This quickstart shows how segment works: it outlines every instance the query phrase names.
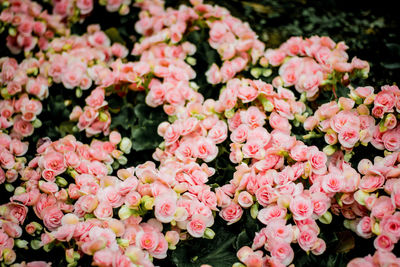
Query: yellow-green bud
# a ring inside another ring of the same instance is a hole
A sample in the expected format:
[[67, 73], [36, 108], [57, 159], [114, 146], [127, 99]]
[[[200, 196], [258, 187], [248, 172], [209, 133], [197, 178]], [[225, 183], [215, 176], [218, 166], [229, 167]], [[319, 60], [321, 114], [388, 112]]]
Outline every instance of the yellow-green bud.
[[39, 128], [43, 125], [42, 124], [41, 120], [40, 120], [36, 118], [33, 122], [32, 124], [34, 128]]
[[263, 71], [261, 68], [252, 68], [250, 71], [250, 73], [253, 77], [257, 79], [259, 78]]
[[132, 142], [129, 138], [125, 137], [123, 137], [119, 145], [119, 146], [121, 150], [122, 151], [127, 154], [129, 154], [131, 150], [132, 146]]
[[271, 76], [272, 72], [272, 70], [270, 69], [264, 69], [262, 73], [262, 76], [267, 77]]
[[327, 212], [323, 214], [319, 219], [320, 222], [326, 224], [330, 224], [332, 221], [332, 215], [329, 211], [325, 211]]
[[380, 226], [378, 222], [375, 222], [372, 228], [372, 232], [377, 235], [380, 235], [381, 233], [381, 231]]
[[187, 63], [192, 66], [196, 65], [197, 62], [195, 58], [191, 57], [187, 57], [186, 60]]
[[28, 241], [20, 239], [16, 239], [15, 241], [15, 245], [19, 248], [29, 249], [28, 248]]
[[132, 211], [128, 206], [125, 205], [121, 206], [121, 207], [118, 212], [118, 215], [121, 220], [124, 220], [130, 217], [133, 213]]
[[13, 192], [15, 188], [14, 187], [14, 186], [8, 183], [5, 184], [5, 189], [9, 192]]
[[68, 185], [68, 183], [66, 179], [62, 177], [58, 176], [57, 178], [56, 176], [56, 184], [61, 187], [64, 187]]
[[213, 239], [215, 236], [215, 232], [210, 228], [206, 228], [204, 233], [203, 237], [207, 239]]
[[32, 249], [37, 250], [42, 246], [41, 243], [41, 241], [39, 240], [31, 240], [30, 245]]
[[127, 164], [128, 160], [125, 156], [120, 156], [118, 159], [118, 163], [122, 165], [123, 165]]
[[16, 188], [14, 192], [14, 195], [20, 195], [26, 192], [26, 189], [23, 187], [20, 186]]
[[328, 156], [330, 156], [334, 154], [336, 152], [337, 148], [335, 146], [331, 145], [328, 145], [323, 148], [323, 152]]
[[230, 119], [231, 118], [233, 117], [235, 113], [234, 109], [229, 109], [231, 110], [225, 110], [224, 114], [226, 118]]
[[252, 205], [250, 211], [251, 217], [254, 219], [256, 219], [258, 214], [258, 203], [256, 203]]

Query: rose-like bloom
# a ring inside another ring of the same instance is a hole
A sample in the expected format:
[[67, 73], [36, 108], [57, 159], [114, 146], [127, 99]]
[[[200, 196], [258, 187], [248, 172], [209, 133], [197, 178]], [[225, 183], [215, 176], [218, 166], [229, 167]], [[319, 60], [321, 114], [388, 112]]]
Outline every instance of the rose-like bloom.
[[396, 240], [400, 238], [400, 213], [398, 212], [391, 216], [385, 216], [380, 223], [380, 227], [384, 233], [385, 233], [390, 236], [394, 239], [396, 239]]
[[176, 204], [176, 194], [173, 192], [169, 193], [167, 193], [160, 195], [159, 195], [155, 198], [154, 205], [154, 212], [156, 217], [160, 222], [167, 223], [171, 222], [174, 218], [174, 215], [177, 207]]
[[380, 196], [376, 201], [373, 206], [371, 211], [371, 215], [380, 220], [384, 218], [385, 216], [392, 215], [395, 210], [395, 207], [394, 207], [390, 198], [386, 196]]
[[387, 150], [392, 151], [400, 151], [400, 127], [395, 128], [397, 129], [393, 129], [388, 131], [383, 134], [382, 139], [384, 146]]
[[314, 172], [318, 174], [325, 172], [326, 168], [327, 157], [325, 153], [321, 151], [318, 151], [318, 149], [314, 147], [308, 151], [308, 158], [312, 168], [313, 168], [313, 172]]
[[266, 115], [262, 112], [261, 113], [260, 109], [254, 106], [251, 106], [248, 110], [240, 113], [241, 119], [242, 122], [246, 124], [252, 129], [262, 126], [265, 124]]
[[246, 191], [243, 191], [239, 193], [238, 199], [238, 203], [241, 207], [245, 208], [249, 208], [253, 203], [253, 197], [250, 193]]
[[255, 195], [258, 202], [259, 203], [263, 206], [265, 207], [272, 203], [276, 201], [278, 196], [273, 188], [269, 185], [264, 185], [266, 186], [261, 187], [257, 190]]
[[216, 144], [222, 143], [226, 139], [227, 135], [227, 126], [225, 122], [223, 121], [218, 121], [208, 133], [208, 138], [210, 138]]
[[318, 240], [316, 231], [310, 227], [304, 227], [300, 232], [300, 234], [297, 239], [298, 243], [300, 246], [304, 251], [308, 251], [313, 248], [315, 244]]
[[43, 218], [43, 222], [46, 227], [50, 230], [52, 231], [57, 229], [61, 224], [61, 220], [64, 215], [60, 209], [56, 206], [51, 206], [42, 211]]
[[283, 219], [286, 215], [287, 211], [286, 208], [281, 208], [275, 204], [272, 204], [267, 207], [262, 209], [258, 212], [257, 219], [264, 224], [267, 225], [272, 221], [278, 219]]
[[160, 236], [154, 231], [150, 231], [146, 232], [142, 231], [138, 233], [136, 237], [136, 244], [140, 246], [142, 249], [151, 250], [149, 251], [156, 249], [157, 246], [159, 242]]
[[390, 238], [391, 237], [383, 233], [381, 233], [374, 241], [374, 245], [375, 249], [380, 250], [388, 251], [392, 251], [393, 250], [395, 241]]
[[293, 260], [294, 256], [294, 252], [289, 243], [278, 240], [273, 240], [269, 245], [271, 248], [271, 256], [275, 258], [281, 262], [282, 264], [286, 266], [290, 264]]
[[228, 225], [232, 224], [238, 221], [241, 217], [243, 213], [243, 209], [237, 204], [233, 202], [230, 202], [232, 203], [228, 206], [222, 209], [219, 214], [222, 218], [228, 222]]
[[41, 160], [42, 163], [44, 168], [50, 170], [54, 171], [56, 176], [57, 175], [60, 174], [66, 170], [66, 167], [64, 163], [64, 158], [63, 154], [56, 152], [48, 152], [50, 153], [46, 153]]
[[346, 127], [342, 127], [340, 133], [339, 131], [338, 139], [341, 145], [346, 148], [353, 148], [360, 138], [359, 130], [350, 126]]
[[190, 235], [194, 237], [202, 237], [204, 234], [206, 227], [206, 223], [205, 223], [203, 218], [199, 217], [195, 217], [191, 219], [191, 220], [187, 225], [187, 230]]
[[310, 218], [313, 213], [313, 207], [312, 202], [310, 198], [304, 195], [297, 195], [291, 200], [290, 205], [290, 211], [292, 212], [294, 220], [303, 220], [309, 218]]
[[364, 238], [370, 238], [372, 235], [373, 220], [369, 217], [368, 216], [364, 216], [358, 223], [356, 226], [355, 232], [360, 236]]
[[101, 219], [105, 219], [111, 217], [112, 217], [113, 213], [112, 206], [108, 203], [104, 201], [103, 201], [99, 203], [93, 213], [97, 218]]

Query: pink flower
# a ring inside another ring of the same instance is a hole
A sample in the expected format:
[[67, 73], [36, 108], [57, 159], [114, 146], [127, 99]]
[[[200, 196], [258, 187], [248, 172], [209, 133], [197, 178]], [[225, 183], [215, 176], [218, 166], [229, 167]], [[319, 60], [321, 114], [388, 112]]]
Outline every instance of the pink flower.
[[392, 251], [394, 247], [394, 243], [395, 243], [389, 236], [383, 233], [381, 233], [374, 241], [374, 246], [377, 250]]
[[52, 231], [57, 229], [61, 224], [61, 220], [64, 215], [60, 209], [56, 206], [51, 206], [42, 211], [43, 218], [43, 222], [46, 227], [50, 230]]
[[161, 222], [166, 223], [170, 222], [174, 219], [174, 215], [177, 207], [176, 204], [176, 194], [173, 192], [169, 193], [160, 195], [155, 198], [154, 207], [154, 212], [157, 219]]
[[291, 200], [290, 205], [290, 211], [292, 212], [294, 220], [303, 220], [309, 218], [310, 218], [313, 213], [313, 207], [311, 199], [304, 195], [297, 195]]
[[232, 203], [228, 206], [222, 209], [219, 214], [224, 220], [228, 222], [228, 225], [232, 224], [238, 221], [241, 217], [243, 213], [243, 211], [241, 207], [237, 204], [233, 202], [230, 202]]
[[23, 137], [26, 137], [32, 135], [34, 131], [33, 125], [30, 122], [23, 120], [21, 116], [17, 116], [14, 118], [15, 122], [14, 120], [13, 130], [19, 135]]
[[63, 154], [56, 152], [50, 152], [46, 154], [45, 154], [41, 160], [43, 167], [46, 169], [54, 171], [56, 176], [57, 175], [63, 173], [66, 169], [66, 167], [64, 163], [64, 158]]
[[272, 221], [277, 219], [281, 219], [285, 218], [287, 212], [286, 208], [281, 208], [276, 205], [277, 204], [273, 204], [268, 206], [267, 207], [262, 209], [258, 212], [257, 219], [261, 222], [266, 225], [269, 225]]
[[76, 4], [77, 6], [80, 10], [80, 14], [84, 15], [88, 14], [92, 11], [93, 7], [93, 0], [77, 0]]
[[227, 127], [226, 123], [222, 121], [218, 121], [208, 133], [208, 138], [210, 138], [216, 144], [222, 143], [226, 139], [227, 135]]
[[160, 237], [155, 231], [146, 231], [148, 232], [141, 231], [143, 232], [139, 232], [136, 237], [136, 244], [140, 246], [142, 248], [150, 251], [156, 249], [158, 245]]
[[99, 108], [105, 105], [107, 102], [104, 101], [105, 95], [104, 89], [100, 87], [98, 87], [92, 91], [89, 97], [86, 98], [86, 104], [94, 108]]
[[213, 63], [209, 70], [206, 72], [207, 82], [211, 84], [217, 84], [221, 82], [222, 80], [222, 76], [218, 67], [215, 63]]
[[312, 249], [318, 240], [316, 231], [310, 227], [306, 227], [300, 231], [300, 234], [297, 239], [298, 243], [303, 250], [308, 251]]
[[350, 126], [348, 127], [343, 127], [340, 132], [338, 136], [338, 139], [341, 145], [346, 148], [353, 148], [354, 146], [358, 141], [360, 137], [359, 132], [359, 130]]
[[270, 248], [271, 246], [271, 256], [275, 258], [280, 261], [280, 262], [286, 266], [290, 264], [293, 260], [294, 256], [294, 252], [289, 243], [277, 240], [273, 240], [269, 246]]
[[202, 237], [204, 234], [206, 228], [206, 224], [201, 216], [200, 217], [194, 216], [191, 220], [187, 225], [187, 230], [190, 235], [194, 237]]
[[101, 219], [105, 219], [111, 217], [112, 217], [113, 213], [112, 206], [108, 203], [103, 201], [99, 203], [93, 213], [97, 218]]
[[264, 185], [266, 186], [261, 187], [257, 190], [255, 195], [258, 202], [259, 203], [263, 206], [265, 207], [272, 203], [276, 201], [278, 196], [277, 195], [274, 189], [269, 185]]
[[238, 199], [238, 203], [241, 207], [246, 208], [248, 208], [252, 206], [253, 202], [253, 196], [249, 193], [247, 191], [243, 191], [239, 193]]
[[386, 196], [380, 196], [376, 201], [372, 208], [371, 213], [371, 215], [380, 220], [384, 218], [384, 217], [388, 215], [392, 215], [395, 210], [395, 207], [394, 207], [390, 198]]
[[395, 128], [397, 129], [393, 129], [388, 131], [383, 134], [382, 139], [385, 149], [389, 150], [390, 151], [399, 151], [400, 149], [400, 127]]

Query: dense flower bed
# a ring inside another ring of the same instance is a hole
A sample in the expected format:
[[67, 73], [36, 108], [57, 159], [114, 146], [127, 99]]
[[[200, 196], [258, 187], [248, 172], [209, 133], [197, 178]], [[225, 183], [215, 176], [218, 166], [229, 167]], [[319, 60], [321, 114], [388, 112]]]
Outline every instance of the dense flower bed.
[[[30, 258], [22, 251], [44, 250], [63, 251], [61, 265], [80, 266], [83, 262], [97, 266], [149, 266], [173, 263], [184, 267], [184, 248], [213, 238], [222, 247], [235, 239], [236, 258], [218, 262], [193, 255], [191, 264], [207, 266], [287, 266], [295, 262], [300, 249], [310, 255], [322, 256], [329, 246], [328, 231], [343, 233], [343, 228], [364, 239], [370, 239], [376, 252], [349, 261], [348, 266], [400, 266], [400, 260], [393, 252], [400, 237], [400, 151], [400, 90], [394, 83], [380, 87], [361, 83], [370, 72], [369, 63], [356, 57], [349, 58], [345, 42], [336, 42], [326, 36], [292, 37], [276, 49], [267, 49], [248, 24], [231, 15], [227, 9], [195, 0], [176, 9], [166, 8], [161, 0], [127, 1], [51, 1], [51, 8], [26, 0], [1, 0], [0, 24], [12, 56], [0, 58], [0, 184], [9, 195], [0, 207], [0, 257], [2, 264], [18, 266], [48, 266], [51, 260]], [[138, 11], [138, 19], [129, 23], [140, 36], [130, 48], [120, 42], [118, 33], [102, 30], [100, 25], [90, 25], [82, 35], [71, 33], [72, 25], [90, 18], [95, 4], [100, 4], [108, 12], [118, 12], [122, 16]], [[139, 152], [152, 148], [152, 160], [146, 160]], [[230, 232], [233, 225], [245, 228], [237, 237]], [[216, 247], [215, 257], [223, 258], [225, 252]], [[49, 115], [62, 110], [60, 119]], [[205, 48], [207, 58], [198, 56]], [[59, 137], [51, 139], [44, 133], [49, 133]]]

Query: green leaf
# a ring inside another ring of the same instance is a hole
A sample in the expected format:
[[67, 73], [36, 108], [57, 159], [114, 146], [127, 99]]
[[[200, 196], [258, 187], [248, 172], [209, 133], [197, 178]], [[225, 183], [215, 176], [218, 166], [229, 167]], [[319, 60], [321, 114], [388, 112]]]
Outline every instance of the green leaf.
[[247, 230], [243, 230], [237, 237], [234, 243], [234, 249], [238, 251], [241, 247], [246, 246], [250, 246], [252, 242], [252, 241], [248, 235], [246, 231]]
[[105, 30], [106, 35], [108, 36], [113, 43], [117, 42], [125, 45], [125, 42], [123, 38], [121, 37], [118, 29], [114, 27], [112, 27]]
[[203, 264], [208, 264], [212, 266], [232, 266], [233, 263], [237, 262], [236, 251], [232, 248], [234, 241], [235, 243], [236, 236], [228, 231], [222, 225], [215, 231], [216, 233], [215, 238], [212, 240], [202, 239], [190, 240], [178, 246], [176, 250], [172, 254], [172, 261], [179, 267], [193, 267], [200, 266]]

